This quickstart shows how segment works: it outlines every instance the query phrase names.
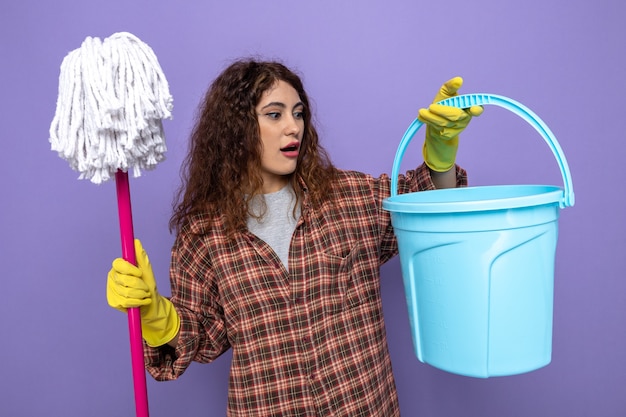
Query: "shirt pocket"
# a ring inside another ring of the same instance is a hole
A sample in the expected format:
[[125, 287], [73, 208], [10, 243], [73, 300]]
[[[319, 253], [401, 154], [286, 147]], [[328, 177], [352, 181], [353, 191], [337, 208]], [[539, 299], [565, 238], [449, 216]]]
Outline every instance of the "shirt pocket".
[[325, 312], [335, 314], [353, 308], [366, 302], [372, 295], [372, 290], [364, 278], [359, 272], [358, 264], [361, 253], [360, 245], [357, 242], [346, 255], [341, 256], [326, 252], [322, 253], [325, 272], [320, 275], [320, 287]]

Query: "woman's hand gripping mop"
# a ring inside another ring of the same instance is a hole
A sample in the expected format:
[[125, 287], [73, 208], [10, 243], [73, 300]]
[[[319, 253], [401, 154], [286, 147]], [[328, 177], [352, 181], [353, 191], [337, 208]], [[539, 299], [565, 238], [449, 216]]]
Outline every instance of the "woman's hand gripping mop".
[[[79, 48], [70, 52], [62, 61], [59, 79], [59, 92], [55, 115], [50, 127], [50, 141], [52, 150], [68, 161], [72, 169], [80, 172], [79, 179], [88, 179], [97, 185], [115, 177], [123, 259], [136, 265], [137, 261], [135, 250], [128, 173], [131, 168], [135, 177], [140, 176], [142, 170], [152, 169], [163, 159], [166, 148], [162, 123], [162, 118], [171, 118], [173, 102], [165, 76], [152, 49], [135, 36], [125, 32], [116, 33], [102, 41], [98, 38], [87, 37]], [[149, 416], [145, 374], [140, 309], [136, 307], [128, 309], [128, 318], [136, 411], [138, 417]]]

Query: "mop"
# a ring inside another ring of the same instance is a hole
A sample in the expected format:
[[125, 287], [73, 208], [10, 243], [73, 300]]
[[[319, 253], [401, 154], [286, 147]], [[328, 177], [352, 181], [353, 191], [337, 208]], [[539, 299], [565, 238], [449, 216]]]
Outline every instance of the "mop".
[[[96, 37], [87, 37], [79, 48], [72, 51], [63, 59], [60, 71], [58, 96], [55, 115], [51, 123], [49, 140], [53, 151], [68, 162], [71, 168], [80, 173], [79, 179], [87, 179], [97, 185], [115, 178], [123, 259], [136, 264], [128, 172], [132, 171], [134, 177], [140, 176], [142, 171], [152, 169], [163, 160], [166, 149], [162, 118], [171, 118], [173, 102], [166, 79], [152, 49], [135, 36], [125, 32], [120, 32], [102, 40]], [[128, 312], [132, 367], [136, 412], [137, 417], [149, 417], [139, 308], [131, 308]]]

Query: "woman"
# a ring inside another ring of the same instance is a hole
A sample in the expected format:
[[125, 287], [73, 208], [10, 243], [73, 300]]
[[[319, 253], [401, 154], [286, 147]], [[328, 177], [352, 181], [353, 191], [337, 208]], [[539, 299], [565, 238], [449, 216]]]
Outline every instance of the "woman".
[[[200, 108], [183, 171], [183, 182], [170, 224], [178, 235], [172, 251], [170, 273], [172, 298], [159, 296], [148, 258], [140, 242], [136, 240], [138, 267], [116, 258], [108, 277], [107, 294], [109, 305], [124, 311], [133, 306], [141, 309], [147, 369], [156, 380], [177, 379], [193, 361], [208, 363], [231, 347], [233, 355], [229, 386], [228, 416], [399, 416], [399, 407], [387, 345], [379, 282], [379, 267], [398, 252], [389, 214], [382, 209], [382, 200], [390, 195], [390, 179], [385, 174], [379, 178], [335, 168], [322, 148], [311, 120], [311, 105], [299, 77], [280, 63], [243, 60], [231, 64], [211, 85]], [[419, 118], [427, 124], [424, 152], [425, 164], [399, 177], [399, 193], [466, 185], [465, 172], [454, 164], [459, 133], [482, 108], [464, 110], [438, 105], [419, 111]], [[458, 77], [444, 84], [434, 101], [455, 95], [462, 81]]]

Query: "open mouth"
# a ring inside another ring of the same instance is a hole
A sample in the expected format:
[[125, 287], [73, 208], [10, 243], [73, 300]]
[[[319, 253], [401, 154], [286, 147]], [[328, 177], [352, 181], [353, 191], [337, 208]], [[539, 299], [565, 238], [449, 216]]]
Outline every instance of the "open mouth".
[[297, 142], [293, 142], [284, 147], [280, 149], [282, 153], [283, 152], [293, 152], [298, 151], [299, 147], [299, 143]]

